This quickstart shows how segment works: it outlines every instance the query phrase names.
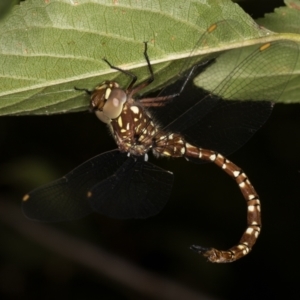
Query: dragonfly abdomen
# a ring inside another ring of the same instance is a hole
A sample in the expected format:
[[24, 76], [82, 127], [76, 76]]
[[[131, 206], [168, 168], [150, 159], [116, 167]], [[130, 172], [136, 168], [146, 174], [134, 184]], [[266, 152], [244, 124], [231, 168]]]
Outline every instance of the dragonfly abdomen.
[[214, 248], [206, 248], [194, 245], [191, 248], [206, 257], [212, 262], [225, 263], [234, 261], [248, 254], [251, 250], [259, 235], [261, 227], [261, 210], [259, 196], [250, 182], [246, 174], [236, 165], [220, 154], [215, 151], [201, 148], [192, 145], [186, 142], [184, 138], [179, 134], [170, 134], [166, 135], [161, 131], [156, 138], [156, 144], [153, 148], [153, 152], [158, 155], [174, 157], [196, 158], [199, 159], [213, 162], [236, 181], [246, 201], [247, 207], [247, 227], [242, 236], [239, 243], [227, 250], [218, 250]]
[[247, 176], [239, 167], [220, 154], [212, 150], [204, 149], [190, 145], [186, 142], [185, 147], [186, 151], [184, 156], [188, 158], [190, 157], [210, 161], [214, 163], [223, 170], [236, 181], [246, 201], [247, 207], [247, 227], [242, 236], [238, 244], [225, 251], [214, 249], [216, 248], [206, 248], [193, 245], [191, 248], [206, 257], [212, 262], [216, 262], [220, 263], [225, 262], [232, 262], [248, 254], [251, 250], [259, 235], [261, 227], [261, 209], [259, 197]]

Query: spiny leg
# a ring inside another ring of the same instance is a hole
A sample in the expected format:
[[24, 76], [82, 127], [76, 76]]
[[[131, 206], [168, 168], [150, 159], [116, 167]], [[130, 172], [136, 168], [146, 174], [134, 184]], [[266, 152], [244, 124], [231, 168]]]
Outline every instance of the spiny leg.
[[216, 152], [195, 147], [189, 144], [186, 144], [186, 151], [185, 156], [196, 157], [204, 160], [211, 161], [221, 168], [236, 181], [247, 203], [247, 228], [243, 234], [238, 244], [227, 250], [220, 250], [213, 248], [206, 248], [194, 245], [190, 248], [208, 258], [209, 261], [219, 263], [223, 263], [232, 262], [246, 255], [250, 252], [258, 237], [261, 229], [261, 210], [259, 197], [247, 176], [240, 168], [224, 157]]
[[147, 43], [149, 42], [144, 42], [145, 46], [144, 51], [144, 56], [147, 63], [148, 68], [150, 75], [149, 79], [147, 80], [148, 84], [149, 84], [154, 81], [154, 75], [151, 63], [150, 64], [150, 60], [147, 52]]

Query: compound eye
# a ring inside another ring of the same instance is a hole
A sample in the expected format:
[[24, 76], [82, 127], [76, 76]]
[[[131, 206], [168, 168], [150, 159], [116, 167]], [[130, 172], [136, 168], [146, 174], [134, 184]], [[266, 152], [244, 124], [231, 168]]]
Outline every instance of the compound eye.
[[[105, 116], [110, 119], [114, 119], [118, 117], [121, 113], [123, 109], [123, 106], [126, 101], [127, 97], [125, 91], [119, 88], [113, 88], [112, 90], [108, 89], [107, 88], [105, 97], [107, 100], [104, 105], [102, 111]], [[110, 94], [107, 94], [109, 91], [110, 90]]]

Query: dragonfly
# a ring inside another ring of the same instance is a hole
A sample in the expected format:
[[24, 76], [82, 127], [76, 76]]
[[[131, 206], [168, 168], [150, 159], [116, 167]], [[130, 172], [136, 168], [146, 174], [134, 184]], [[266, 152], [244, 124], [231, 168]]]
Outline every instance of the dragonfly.
[[[246, 202], [247, 210], [247, 227], [238, 243], [226, 250], [192, 245], [191, 249], [206, 257], [210, 262], [221, 263], [233, 262], [245, 256], [251, 251], [261, 231], [261, 207], [259, 197], [248, 177], [243, 170], [225, 157], [243, 145], [264, 123], [271, 113], [273, 106], [272, 102], [262, 101], [226, 101], [217, 95], [227, 92], [229, 99], [234, 93], [230, 90], [235, 81], [234, 76], [255, 62], [258, 67], [267, 68], [266, 54], [278, 49], [278, 44], [267, 43], [257, 47], [216, 87], [200, 98], [196, 92], [193, 96], [187, 96], [195, 78], [200, 72], [214, 64], [211, 60], [195, 64], [183, 72], [179, 80], [171, 84], [155, 97], [136, 97], [139, 93], [153, 82], [155, 78], [148, 54], [148, 43], [144, 42], [144, 56], [150, 77], [137, 85], [137, 76], [131, 72], [112, 65], [107, 59], [103, 59], [111, 68], [130, 77], [130, 84], [124, 89], [117, 82], [108, 80], [101, 83], [92, 91], [82, 88], [90, 97], [90, 109], [110, 130], [118, 148], [98, 155], [85, 162], [61, 178], [31, 191], [23, 197], [22, 210], [29, 219], [52, 222], [74, 220], [96, 212], [118, 219], [145, 218], [158, 214], [167, 203], [172, 189], [174, 178], [172, 173], [148, 162], [148, 153], [152, 152], [156, 157], [165, 157], [184, 158], [195, 163], [208, 162], [213, 163], [235, 180]], [[240, 87], [241, 90], [249, 88], [251, 81], [246, 79]], [[289, 79], [285, 78], [277, 95], [278, 97]]]

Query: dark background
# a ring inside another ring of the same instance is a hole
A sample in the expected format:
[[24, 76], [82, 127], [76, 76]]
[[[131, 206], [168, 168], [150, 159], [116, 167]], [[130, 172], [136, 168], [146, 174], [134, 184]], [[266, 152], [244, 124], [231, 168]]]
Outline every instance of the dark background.
[[[245, 203], [233, 181], [212, 164], [200, 165], [190, 164], [183, 160], [160, 159], [154, 163], [175, 173], [175, 183], [171, 198], [164, 210], [158, 215], [149, 219], [123, 221], [110, 219], [96, 214], [74, 222], [49, 225], [57, 232], [103, 249], [114, 256], [124, 258], [128, 263], [150, 272], [154, 277], [161, 276], [171, 281], [178, 287], [183, 286], [201, 294], [210, 295], [210, 299], [279, 299], [282, 295], [289, 299], [299, 299], [299, 285], [298, 235], [300, 224], [298, 214], [300, 207], [300, 105], [275, 105], [273, 114], [262, 129], [244, 146], [229, 158], [244, 169], [261, 197], [263, 212], [263, 231], [251, 254], [236, 263], [221, 265], [208, 263], [202, 258], [188, 249], [191, 244], [225, 248], [235, 244], [245, 227]], [[22, 195], [38, 185], [60, 177], [84, 161], [102, 152], [116, 148], [105, 127], [92, 114], [84, 113], [37, 117], [0, 117], [0, 295], [1, 299], [84, 299], [152, 299], [161, 297], [150, 296], [112, 278], [106, 272], [95, 270], [68, 255], [68, 245], [64, 248], [53, 237], [49, 238], [50, 246], [42, 243], [48, 233], [47, 228], [32, 238], [26, 230], [26, 224], [38, 228], [39, 224], [26, 220], [20, 213]], [[283, 4], [282, 1], [252, 1], [239, 3], [253, 18], [257, 18]], [[51, 243], [56, 245], [64, 254], [58, 254], [51, 248]], [[147, 282], [153, 290], [159, 288], [154, 283]], [[82, 249], [78, 249], [78, 254], [87, 255]], [[120, 265], [111, 268], [126, 270]]]

